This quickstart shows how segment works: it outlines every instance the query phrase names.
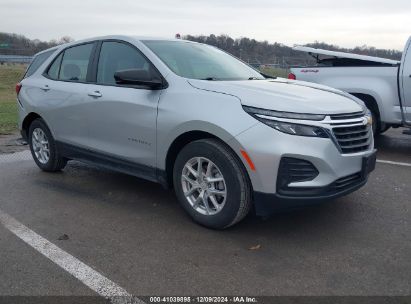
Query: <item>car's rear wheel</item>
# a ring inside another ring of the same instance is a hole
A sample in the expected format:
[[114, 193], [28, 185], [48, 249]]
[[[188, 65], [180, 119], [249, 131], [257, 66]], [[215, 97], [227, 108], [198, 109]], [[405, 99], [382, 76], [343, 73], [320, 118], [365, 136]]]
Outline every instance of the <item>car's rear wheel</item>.
[[39, 168], [45, 171], [52, 172], [58, 171], [64, 168], [67, 162], [66, 158], [62, 157], [57, 149], [56, 144], [52, 135], [49, 129], [43, 120], [39, 118], [33, 121], [30, 126], [28, 136], [30, 149], [34, 160]]
[[174, 186], [178, 200], [182, 206], [193, 219], [198, 223], [205, 226], [216, 229], [223, 229], [235, 224], [246, 216], [250, 209], [252, 203], [251, 194], [251, 185], [245, 170], [237, 157], [229, 148], [219, 141], [214, 139], [206, 139], [193, 142], [184, 147], [178, 155], [174, 166], [173, 175]]

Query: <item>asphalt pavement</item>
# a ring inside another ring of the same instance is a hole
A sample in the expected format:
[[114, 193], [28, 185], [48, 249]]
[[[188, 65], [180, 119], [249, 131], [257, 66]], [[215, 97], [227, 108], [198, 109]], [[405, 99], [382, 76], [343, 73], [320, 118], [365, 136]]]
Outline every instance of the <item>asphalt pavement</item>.
[[[289, 295], [359, 295], [411, 295], [411, 136], [402, 135], [400, 130], [391, 130], [377, 139], [378, 163], [366, 186], [354, 193], [329, 203], [297, 211], [278, 214], [266, 220], [251, 215], [236, 226], [224, 231], [213, 231], [194, 224], [179, 206], [172, 191], [166, 191], [159, 185], [125, 175], [71, 161], [62, 173], [42, 173], [35, 165], [28, 152], [0, 155], [0, 219], [3, 213], [3, 226], [0, 222], [0, 295], [66, 295], [87, 296], [100, 294], [89, 286], [90, 276], [87, 269], [78, 278], [66, 266], [73, 260], [83, 263], [97, 274], [135, 296], [182, 295]], [[59, 259], [58, 253], [49, 253], [53, 244], [71, 258]], [[36, 244], [32, 235], [41, 236], [47, 242], [40, 246]], [[4, 225], [9, 217], [20, 223]]]

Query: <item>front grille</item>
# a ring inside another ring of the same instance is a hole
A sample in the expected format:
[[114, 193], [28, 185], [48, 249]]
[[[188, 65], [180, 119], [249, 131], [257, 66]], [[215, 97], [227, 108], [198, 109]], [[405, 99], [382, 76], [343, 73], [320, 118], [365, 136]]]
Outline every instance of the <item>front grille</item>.
[[366, 117], [363, 112], [353, 112], [355, 113], [336, 114], [330, 115], [331, 120], [330, 125], [332, 128], [335, 140], [337, 145], [340, 149], [343, 154], [356, 153], [366, 151], [370, 148], [371, 140], [371, 136], [372, 128], [368, 123], [364, 124], [364, 120]]
[[339, 179], [334, 182], [331, 186], [335, 191], [342, 191], [356, 184], [362, 180], [363, 178], [360, 171], [357, 173], [353, 174]]
[[334, 135], [343, 154], [360, 152], [368, 150], [370, 148], [371, 140], [371, 128], [368, 124], [366, 125], [359, 125], [339, 127], [334, 127], [333, 130]]
[[353, 189], [360, 186], [365, 183], [365, 179], [361, 173], [362, 172], [358, 172], [338, 179], [332, 183], [324, 187], [285, 187], [277, 189], [280, 195], [291, 197], [320, 197], [333, 195], [337, 195]]
[[364, 115], [364, 113], [362, 112], [357, 112], [353, 113], [339, 114], [334, 114], [330, 115], [330, 118], [333, 120], [342, 120], [358, 118], [362, 118]]

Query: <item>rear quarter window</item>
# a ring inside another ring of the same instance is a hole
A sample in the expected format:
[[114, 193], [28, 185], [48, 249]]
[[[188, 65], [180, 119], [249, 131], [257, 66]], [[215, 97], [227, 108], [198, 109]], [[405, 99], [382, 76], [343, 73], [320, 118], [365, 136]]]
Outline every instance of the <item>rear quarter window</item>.
[[49, 78], [56, 80], [59, 78], [60, 68], [61, 62], [63, 55], [63, 53], [61, 53], [53, 62], [49, 68], [47, 74]]
[[25, 78], [29, 77], [36, 72], [41, 65], [55, 52], [55, 50], [52, 50], [45, 52], [38, 55], [34, 57], [25, 74], [24, 77]]

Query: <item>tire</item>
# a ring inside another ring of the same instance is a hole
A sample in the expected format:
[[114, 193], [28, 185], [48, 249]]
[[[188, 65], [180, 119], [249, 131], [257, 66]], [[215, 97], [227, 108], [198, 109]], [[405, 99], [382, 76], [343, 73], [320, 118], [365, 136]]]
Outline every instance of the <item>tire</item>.
[[387, 124], [383, 124], [382, 128], [381, 126], [380, 134], [382, 134], [391, 128], [391, 126]]
[[[194, 221], [204, 226], [215, 229], [223, 229], [231, 226], [242, 220], [249, 213], [252, 203], [252, 198], [251, 183], [245, 170], [241, 162], [235, 154], [229, 148], [219, 141], [215, 139], [203, 139], [189, 143], [181, 150], [176, 159], [173, 170], [173, 179], [176, 195], [181, 205]], [[201, 163], [203, 168], [201, 177], [199, 177], [199, 163]], [[185, 193], [190, 193], [191, 190], [193, 194], [186, 197]], [[214, 178], [214, 182], [207, 182]], [[194, 170], [189, 170], [189, 166]], [[192, 181], [190, 183], [186, 177]], [[203, 192], [203, 197], [199, 199]], [[193, 171], [197, 174], [196, 178]]]
[[368, 110], [371, 112], [372, 120], [372, 128], [374, 136], [375, 137], [377, 137], [382, 131], [384, 127], [382, 122], [381, 121], [378, 106], [375, 100], [372, 96], [364, 94], [356, 93], [350, 93], [354, 96], [358, 98], [363, 101]]
[[[49, 129], [46, 124], [42, 119], [39, 118], [34, 120], [31, 124], [29, 128], [29, 132], [28, 136], [29, 144], [32, 156], [35, 162], [40, 169], [44, 171], [50, 172], [54, 172], [62, 170], [65, 166], [67, 162], [66, 158], [62, 157], [57, 149], [55, 141]], [[44, 137], [41, 136], [44, 134]]]
[[370, 110], [372, 119], [372, 130], [375, 138], [376, 137], [381, 133], [381, 123], [378, 116], [373, 109], [367, 108]]

